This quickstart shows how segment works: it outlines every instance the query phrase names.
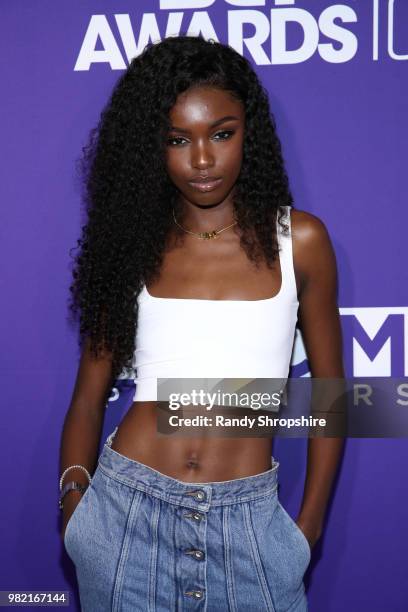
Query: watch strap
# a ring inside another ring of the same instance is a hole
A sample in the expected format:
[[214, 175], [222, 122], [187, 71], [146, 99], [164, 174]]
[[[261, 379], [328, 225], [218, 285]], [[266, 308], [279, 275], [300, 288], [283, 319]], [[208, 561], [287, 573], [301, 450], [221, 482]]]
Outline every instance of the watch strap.
[[59, 499], [59, 508], [62, 510], [63, 506], [62, 502], [65, 495], [71, 490], [77, 490], [81, 492], [83, 494], [86, 490], [88, 485], [85, 486], [75, 481], [70, 481], [63, 486]]

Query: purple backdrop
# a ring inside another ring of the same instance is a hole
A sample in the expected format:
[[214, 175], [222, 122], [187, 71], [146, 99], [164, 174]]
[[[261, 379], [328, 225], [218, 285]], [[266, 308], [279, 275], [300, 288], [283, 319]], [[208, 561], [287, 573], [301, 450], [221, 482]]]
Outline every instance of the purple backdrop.
[[[3, 1], [1, 6], [2, 94], [1, 180], [3, 213], [1, 228], [2, 270], [2, 367], [1, 456], [2, 476], [0, 590], [71, 590], [71, 610], [79, 610], [73, 566], [59, 539], [58, 484], [58, 457], [62, 423], [71, 397], [78, 361], [75, 331], [67, 324], [67, 302], [70, 277], [68, 250], [76, 244], [81, 224], [80, 195], [73, 165], [114, 84], [130, 59], [149, 39], [190, 30], [229, 43], [250, 58], [267, 89], [280, 134], [296, 207], [317, 214], [328, 227], [337, 255], [347, 374], [359, 376], [404, 376], [408, 375], [406, 228], [408, 223], [406, 177], [407, 107], [408, 5], [404, 0], [316, 1], [194, 0], [40, 1]], [[315, 549], [306, 580], [311, 612], [402, 612], [408, 610], [408, 541], [406, 471], [408, 452], [406, 439], [349, 440], [329, 510], [324, 535]], [[304, 478], [306, 440], [277, 440], [274, 455], [281, 463], [282, 501], [294, 517], [299, 506]], [[103, 435], [105, 439], [129, 405], [132, 389], [124, 381], [112, 390]], [[307, 374], [303, 345], [298, 334], [293, 363], [295, 375]]]

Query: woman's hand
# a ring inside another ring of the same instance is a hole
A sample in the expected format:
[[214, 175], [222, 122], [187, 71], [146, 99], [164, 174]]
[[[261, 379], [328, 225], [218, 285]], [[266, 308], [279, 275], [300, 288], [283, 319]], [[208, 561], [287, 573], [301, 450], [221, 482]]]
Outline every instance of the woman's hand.
[[61, 538], [64, 543], [65, 533], [67, 525], [78, 504], [82, 497], [81, 491], [75, 490], [70, 490], [65, 496], [63, 500], [63, 524], [61, 534]]

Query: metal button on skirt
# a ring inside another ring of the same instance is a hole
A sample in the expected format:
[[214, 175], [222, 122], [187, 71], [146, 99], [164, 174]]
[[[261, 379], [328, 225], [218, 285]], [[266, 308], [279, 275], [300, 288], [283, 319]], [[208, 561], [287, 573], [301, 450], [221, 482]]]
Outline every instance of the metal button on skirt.
[[279, 462], [273, 460], [271, 469], [258, 475], [227, 481], [204, 483], [187, 483], [167, 476], [139, 462], [130, 459], [110, 448], [117, 428], [108, 437], [98, 460], [98, 465], [90, 484], [69, 520], [65, 533], [65, 548], [75, 567], [81, 605], [83, 612], [176, 612], [192, 611], [215, 612], [307, 612], [307, 603], [303, 578], [311, 557], [310, 547], [303, 533], [280, 503], [277, 492]]

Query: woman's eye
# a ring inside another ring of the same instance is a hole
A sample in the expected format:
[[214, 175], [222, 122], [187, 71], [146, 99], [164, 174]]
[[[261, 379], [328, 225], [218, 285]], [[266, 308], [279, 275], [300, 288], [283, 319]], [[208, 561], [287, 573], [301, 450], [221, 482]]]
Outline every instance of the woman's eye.
[[167, 140], [167, 144], [171, 146], [181, 144], [178, 142], [185, 139], [181, 137], [172, 137]]
[[219, 132], [213, 137], [222, 136], [220, 139], [221, 140], [226, 140], [230, 138], [233, 134], [234, 132], [231, 130], [225, 130], [220, 132]]

